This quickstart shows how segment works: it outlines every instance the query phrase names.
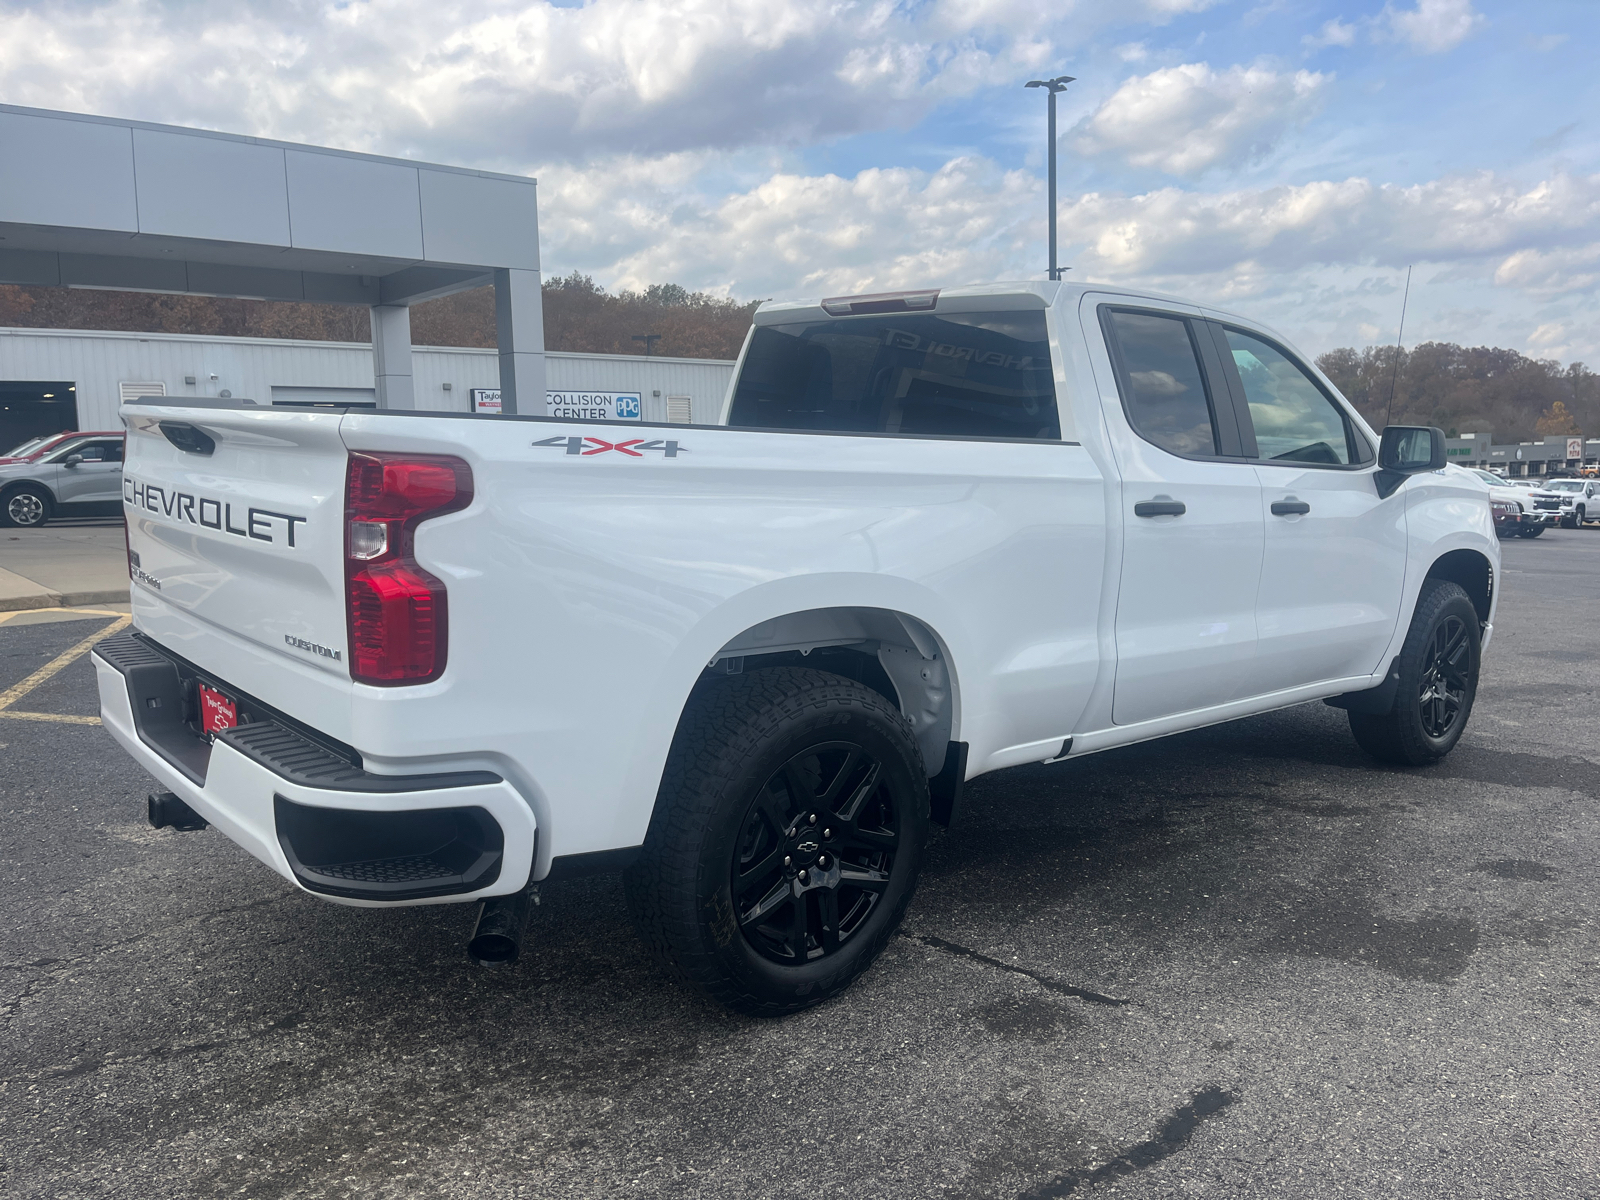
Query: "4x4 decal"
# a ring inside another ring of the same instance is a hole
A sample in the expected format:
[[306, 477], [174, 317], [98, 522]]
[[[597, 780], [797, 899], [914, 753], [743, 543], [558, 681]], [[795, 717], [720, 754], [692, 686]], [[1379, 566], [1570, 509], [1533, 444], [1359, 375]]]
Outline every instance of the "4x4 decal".
[[591, 436], [556, 436], [531, 443], [534, 448], [563, 446], [567, 455], [594, 455], [614, 451], [633, 457], [643, 457], [645, 451], [660, 451], [667, 459], [689, 451], [674, 440], [647, 440], [640, 438], [614, 442]]

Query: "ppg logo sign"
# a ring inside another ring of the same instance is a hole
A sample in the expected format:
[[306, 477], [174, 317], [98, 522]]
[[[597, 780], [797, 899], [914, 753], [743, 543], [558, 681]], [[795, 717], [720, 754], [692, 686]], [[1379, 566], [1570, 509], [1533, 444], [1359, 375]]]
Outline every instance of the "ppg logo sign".
[[548, 391], [547, 396], [547, 415], [561, 419], [580, 420], [636, 421], [641, 420], [641, 393], [560, 391]]

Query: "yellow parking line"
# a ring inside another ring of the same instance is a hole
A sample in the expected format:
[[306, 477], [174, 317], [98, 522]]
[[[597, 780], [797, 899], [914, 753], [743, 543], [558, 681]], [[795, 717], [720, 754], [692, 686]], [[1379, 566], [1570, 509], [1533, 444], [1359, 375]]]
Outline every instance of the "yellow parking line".
[[75, 645], [12, 687], [0, 693], [0, 715], [9, 715], [4, 712], [23, 697], [91, 650], [99, 641], [119, 631], [131, 623], [131, 615], [122, 615], [106, 627]]
[[102, 725], [101, 719], [96, 716], [23, 712], [12, 710], [0, 711], [0, 719], [14, 719], [86, 725]]
[[14, 618], [31, 615], [68, 613], [81, 616], [91, 616], [114, 617], [125, 615], [110, 611], [70, 607], [54, 607], [50, 608], [42, 608], [0, 611], [0, 625]]

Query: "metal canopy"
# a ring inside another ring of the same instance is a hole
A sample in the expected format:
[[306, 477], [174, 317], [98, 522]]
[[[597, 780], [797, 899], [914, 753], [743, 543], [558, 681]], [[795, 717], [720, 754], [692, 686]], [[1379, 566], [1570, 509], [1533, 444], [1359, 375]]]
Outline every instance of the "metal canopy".
[[535, 180], [526, 178], [178, 127], [0, 105], [0, 282], [360, 305], [371, 307], [379, 405], [412, 408], [408, 305], [492, 282], [496, 289], [504, 412], [515, 412], [518, 383], [525, 395], [524, 411], [544, 412], [543, 341]]

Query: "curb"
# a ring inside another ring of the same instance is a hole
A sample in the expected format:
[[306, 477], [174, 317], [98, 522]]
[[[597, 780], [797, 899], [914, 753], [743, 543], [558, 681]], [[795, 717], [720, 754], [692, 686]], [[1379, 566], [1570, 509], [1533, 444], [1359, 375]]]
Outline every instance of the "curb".
[[84, 606], [108, 603], [128, 603], [130, 596], [129, 589], [125, 587], [117, 589], [62, 593], [41, 589], [37, 592], [20, 596], [0, 597], [0, 611], [12, 611]]

